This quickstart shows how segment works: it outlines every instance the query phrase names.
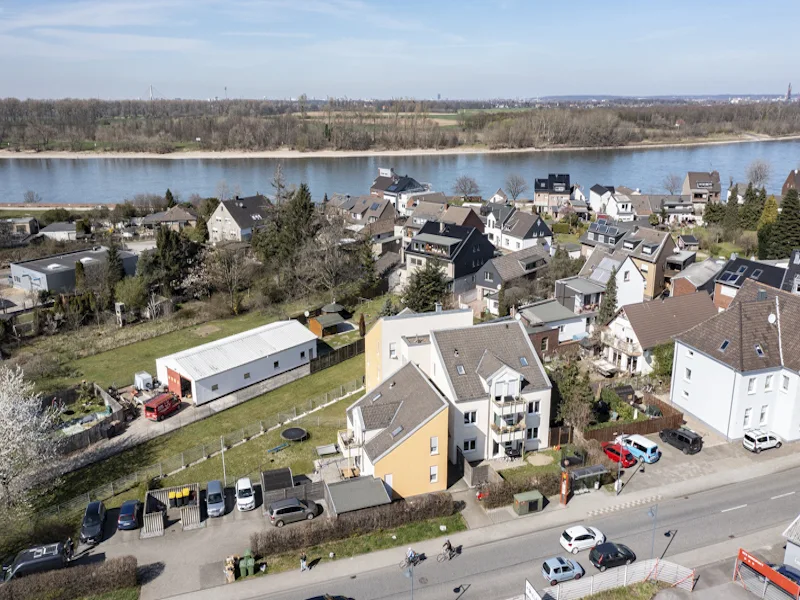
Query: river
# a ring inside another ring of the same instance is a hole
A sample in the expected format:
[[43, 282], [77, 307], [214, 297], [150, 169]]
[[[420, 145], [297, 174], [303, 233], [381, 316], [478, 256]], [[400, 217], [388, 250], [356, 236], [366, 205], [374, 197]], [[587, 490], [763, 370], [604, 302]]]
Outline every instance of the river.
[[767, 191], [778, 193], [789, 170], [800, 166], [800, 139], [681, 147], [503, 153], [485, 153], [403, 156], [268, 158], [184, 159], [168, 160], [147, 158], [35, 159], [0, 158], [0, 202], [22, 202], [25, 190], [34, 190], [46, 203], [115, 203], [145, 192], [163, 194], [168, 187], [185, 199], [194, 193], [206, 196], [213, 195], [220, 181], [225, 179], [231, 191], [240, 190], [245, 195], [271, 192], [270, 182], [276, 166], [280, 161], [287, 183], [307, 182], [316, 201], [326, 193], [366, 194], [380, 167], [394, 167], [399, 174], [406, 174], [433, 185], [434, 189], [451, 193], [455, 180], [464, 173], [476, 179], [484, 196], [489, 197], [512, 172], [522, 175], [532, 188], [533, 179], [552, 173], [568, 173], [586, 192], [593, 184], [624, 185], [652, 193], [664, 192], [662, 182], [667, 174], [675, 173], [683, 177], [687, 171], [719, 170], [724, 190], [731, 176], [736, 181], [744, 180], [747, 167], [755, 158], [765, 160], [773, 168]]

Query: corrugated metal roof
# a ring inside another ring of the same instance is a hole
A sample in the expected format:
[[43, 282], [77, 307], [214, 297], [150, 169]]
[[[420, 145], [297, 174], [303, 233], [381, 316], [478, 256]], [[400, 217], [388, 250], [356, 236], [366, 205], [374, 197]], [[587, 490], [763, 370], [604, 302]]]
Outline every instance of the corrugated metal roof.
[[177, 364], [182, 375], [197, 380], [205, 378], [280, 352], [298, 345], [316, 340], [316, 336], [296, 320], [289, 320], [272, 323], [161, 358], [169, 360]]

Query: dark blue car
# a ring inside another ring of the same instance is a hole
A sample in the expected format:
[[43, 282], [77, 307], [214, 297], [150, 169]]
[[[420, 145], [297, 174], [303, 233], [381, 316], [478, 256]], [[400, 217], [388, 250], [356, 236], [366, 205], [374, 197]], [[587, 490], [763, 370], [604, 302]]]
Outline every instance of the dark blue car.
[[139, 516], [141, 512], [141, 503], [136, 500], [129, 500], [124, 502], [120, 508], [120, 511], [117, 525], [119, 530], [134, 530], [139, 528]]

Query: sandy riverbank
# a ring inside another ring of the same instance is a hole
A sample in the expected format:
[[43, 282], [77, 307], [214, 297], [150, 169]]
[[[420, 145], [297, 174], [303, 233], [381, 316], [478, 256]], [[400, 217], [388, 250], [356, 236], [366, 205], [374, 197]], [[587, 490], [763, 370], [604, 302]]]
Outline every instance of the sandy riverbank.
[[288, 149], [252, 152], [236, 150], [212, 151], [178, 151], [167, 154], [124, 152], [87, 152], [53, 151], [39, 152], [29, 151], [17, 152], [6, 150], [0, 150], [0, 159], [151, 159], [170, 160], [201, 159], [205, 160], [258, 159], [339, 158], [372, 157], [400, 157], [434, 155], [439, 156], [452, 155], [525, 153], [583, 151], [632, 150], [673, 148], [757, 142], [782, 141], [800, 139], [800, 135], [776, 137], [750, 135], [736, 138], [672, 143], [642, 143], [622, 146], [491, 149], [483, 147], [461, 147], [441, 149], [418, 149], [347, 151], [325, 150], [304, 152]]

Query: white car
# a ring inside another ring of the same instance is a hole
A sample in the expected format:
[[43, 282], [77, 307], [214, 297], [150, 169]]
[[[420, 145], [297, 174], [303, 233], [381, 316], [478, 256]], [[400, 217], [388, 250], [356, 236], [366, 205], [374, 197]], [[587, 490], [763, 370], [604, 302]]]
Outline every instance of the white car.
[[245, 477], [238, 480], [235, 485], [235, 491], [237, 507], [238, 511], [247, 511], [255, 509], [255, 493], [250, 478]]
[[782, 441], [775, 434], [759, 429], [753, 429], [745, 432], [743, 439], [743, 447], [753, 452], [758, 453], [765, 449], [778, 448], [782, 447]]
[[605, 537], [598, 529], [591, 527], [575, 526], [569, 528], [563, 532], [559, 540], [563, 548], [567, 551], [576, 554], [581, 550], [590, 549], [597, 545], [605, 542]]

